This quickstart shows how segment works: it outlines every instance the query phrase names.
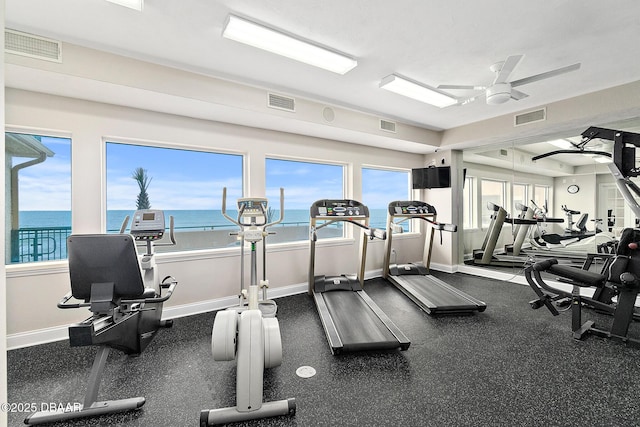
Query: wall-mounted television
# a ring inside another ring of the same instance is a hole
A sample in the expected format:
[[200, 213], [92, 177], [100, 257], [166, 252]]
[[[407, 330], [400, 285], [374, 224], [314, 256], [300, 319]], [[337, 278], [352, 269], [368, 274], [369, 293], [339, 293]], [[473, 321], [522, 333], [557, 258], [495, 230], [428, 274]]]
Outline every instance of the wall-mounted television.
[[451, 175], [450, 166], [444, 166], [442, 167], [431, 167], [415, 169], [412, 169], [412, 175], [413, 189], [434, 188], [449, 188], [451, 185]]

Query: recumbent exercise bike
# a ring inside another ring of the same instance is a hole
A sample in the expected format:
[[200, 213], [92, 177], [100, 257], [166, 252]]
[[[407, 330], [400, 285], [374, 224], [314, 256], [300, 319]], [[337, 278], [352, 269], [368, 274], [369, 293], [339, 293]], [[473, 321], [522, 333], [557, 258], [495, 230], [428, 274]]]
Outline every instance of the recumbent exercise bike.
[[[84, 234], [71, 235], [67, 240], [69, 271], [71, 282], [71, 289], [58, 304], [59, 308], [66, 309], [88, 307], [93, 315], [83, 321], [69, 326], [69, 340], [72, 347], [95, 345], [99, 346], [90, 374], [83, 405], [72, 410], [44, 411], [32, 413], [24, 420], [25, 424], [33, 425], [127, 411], [142, 407], [145, 402], [144, 396], [115, 400], [97, 401], [99, 387], [111, 347], [130, 355], [138, 355], [146, 348], [161, 327], [172, 327], [172, 320], [162, 320], [162, 304], [171, 297], [178, 282], [170, 275], [159, 281], [153, 245], [175, 245], [173, 217], [170, 217], [170, 243], [156, 243], [165, 233], [164, 212], [157, 210], [139, 210], [134, 213], [130, 234], [124, 234], [129, 217], [124, 220], [119, 234]], [[135, 241], [146, 243], [146, 252], [139, 261]], [[72, 298], [83, 302], [69, 302]]]

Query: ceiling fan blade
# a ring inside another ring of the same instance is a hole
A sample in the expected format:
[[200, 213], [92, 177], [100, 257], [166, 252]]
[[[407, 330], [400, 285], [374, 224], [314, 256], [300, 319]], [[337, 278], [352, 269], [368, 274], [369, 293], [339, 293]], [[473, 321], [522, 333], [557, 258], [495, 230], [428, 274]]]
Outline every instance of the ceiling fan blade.
[[512, 55], [507, 58], [503, 64], [494, 81], [493, 84], [500, 83], [505, 83], [508, 79], [511, 74], [522, 59], [525, 55]]
[[544, 79], [552, 77], [569, 72], [574, 71], [579, 69], [582, 63], [577, 63], [572, 65], [571, 65], [554, 70], [532, 76], [521, 79], [511, 82], [512, 87], [520, 86]]
[[471, 90], [485, 90], [486, 88], [487, 87], [483, 86], [463, 85], [438, 85], [437, 88], [440, 89], [452, 89]]
[[484, 96], [484, 92], [480, 94], [478, 94], [476, 95], [471, 97], [459, 99], [457, 103], [454, 105], [460, 106], [468, 104], [483, 96]]
[[511, 92], [511, 98], [515, 100], [520, 100], [529, 96], [529, 95], [520, 91], [512, 89]]

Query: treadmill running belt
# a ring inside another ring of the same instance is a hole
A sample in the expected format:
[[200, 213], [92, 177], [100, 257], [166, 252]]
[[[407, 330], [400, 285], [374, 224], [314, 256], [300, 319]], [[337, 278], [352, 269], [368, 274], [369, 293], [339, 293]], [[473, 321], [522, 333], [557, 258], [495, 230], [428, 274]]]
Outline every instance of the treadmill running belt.
[[430, 301], [437, 307], [444, 310], [451, 308], [468, 309], [472, 310], [476, 309], [476, 305], [471, 303], [469, 300], [457, 294], [442, 286], [435, 280], [428, 276], [412, 276], [411, 278], [403, 277], [405, 287], [413, 289], [417, 294]]
[[358, 294], [358, 292], [349, 291], [323, 292], [322, 295], [344, 346], [344, 350], [348, 351], [394, 349], [398, 347], [398, 340]]

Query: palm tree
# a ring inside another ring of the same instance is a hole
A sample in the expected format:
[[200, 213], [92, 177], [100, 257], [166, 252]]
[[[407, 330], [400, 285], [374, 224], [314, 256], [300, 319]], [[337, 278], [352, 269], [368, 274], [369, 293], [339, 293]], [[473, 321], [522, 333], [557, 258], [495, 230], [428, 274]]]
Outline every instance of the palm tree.
[[147, 176], [147, 170], [141, 167], [137, 167], [132, 174], [132, 178], [137, 181], [140, 191], [137, 197], [136, 204], [138, 209], [150, 209], [151, 207], [147, 190], [149, 186], [152, 179]]

